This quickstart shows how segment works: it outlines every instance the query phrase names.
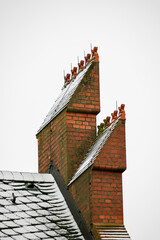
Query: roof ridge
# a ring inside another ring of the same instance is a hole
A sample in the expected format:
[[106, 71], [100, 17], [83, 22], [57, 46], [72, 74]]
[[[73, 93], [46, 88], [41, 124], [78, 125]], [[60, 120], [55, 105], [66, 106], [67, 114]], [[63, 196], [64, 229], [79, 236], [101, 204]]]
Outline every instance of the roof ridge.
[[[79, 69], [77, 74], [77, 67], [75, 67], [72, 69], [71, 70], [71, 74], [67, 74], [64, 78], [65, 80], [63, 88], [62, 87], [61, 92], [57, 99], [54, 103], [48, 114], [46, 116], [42, 124], [37, 132], [37, 134], [45, 127], [47, 126], [49, 122], [53, 120], [67, 105], [70, 99], [73, 95], [79, 84], [83, 78], [84, 75], [89, 68], [93, 62], [99, 62], [99, 56], [97, 52], [98, 48], [99, 47], [94, 47], [91, 51], [92, 54], [87, 54], [87, 56], [85, 56], [85, 67], [84, 64], [84, 60], [81, 60], [79, 64], [78, 62]], [[72, 83], [76, 82], [76, 84], [75, 85]], [[70, 79], [70, 75], [72, 74], [72, 76]], [[70, 96], [65, 96], [68, 94]], [[68, 90], [71, 89], [70, 91]], [[69, 84], [69, 88], [68, 86]], [[56, 104], [57, 102], [57, 106]]]
[[13, 171], [0, 171], [0, 180], [18, 181], [29, 182], [54, 182], [54, 180], [51, 174], [45, 173], [42, 174], [42, 173], [23, 172]]
[[67, 86], [62, 88], [61, 92], [58, 97], [55, 101], [52, 107], [49, 112], [46, 116], [42, 124], [37, 133], [38, 134], [43, 128], [47, 126], [47, 124], [55, 118], [67, 105], [70, 99], [73, 95], [75, 91], [79, 85], [85, 74], [88, 70], [92, 64], [93, 62], [92, 60], [90, 63], [86, 65], [86, 66], [76, 77], [71, 80], [70, 84], [67, 84]]

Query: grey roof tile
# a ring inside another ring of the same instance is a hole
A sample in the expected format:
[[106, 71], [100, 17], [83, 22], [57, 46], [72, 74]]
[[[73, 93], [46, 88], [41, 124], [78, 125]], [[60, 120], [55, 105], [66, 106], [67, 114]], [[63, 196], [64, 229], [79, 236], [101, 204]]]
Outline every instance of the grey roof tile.
[[20, 209], [15, 205], [7, 205], [5, 209], [11, 212], [16, 212], [16, 213], [20, 211]]
[[[72, 215], [54, 179], [51, 175], [47, 174], [43, 174], [43, 176], [39, 177], [40, 174], [31, 174], [35, 178], [30, 178], [30, 174], [23, 173], [23, 181], [22, 178], [22, 174], [9, 174], [5, 172], [5, 179], [1, 179], [0, 184], [0, 210], [2, 210], [0, 216], [0, 240], [4, 237], [8, 240], [9, 238], [17, 240], [30, 239], [57, 239], [61, 240], [64, 236], [66, 240], [67, 239], [79, 239], [79, 235], [82, 236], [78, 227], [74, 220]], [[31, 179], [34, 179], [34, 183], [37, 188], [33, 191], [26, 187], [31, 183]], [[13, 199], [12, 192], [15, 196], [15, 202], [13, 203]], [[10, 180], [12, 175], [15, 180]], [[8, 175], [9, 181], [6, 178]]]
[[36, 237], [38, 237], [38, 239], [46, 239], [47, 237], [47, 235], [43, 232], [35, 232]]
[[27, 204], [18, 204], [17, 207], [19, 209], [22, 211], [27, 211], [32, 209], [30, 207], [29, 204], [25, 205]]
[[55, 229], [56, 230], [61, 228], [57, 225], [55, 224], [57, 223], [51, 222], [47, 223], [46, 224], [47, 228], [51, 229]]
[[14, 222], [21, 226], [29, 225], [28, 221], [25, 220], [27, 219], [17, 219], [19, 220], [14, 220]]
[[3, 179], [4, 179], [3, 174], [2, 170], [1, 172], [0, 170], [0, 180]]
[[[22, 190], [24, 191], [20, 191], [20, 195], [23, 196], [32, 196], [32, 193], [29, 191], [22, 189], [21, 190]], [[17, 189], [18, 190], [20, 190], [21, 189]], [[17, 188], [13, 188], [15, 189]]]
[[49, 209], [50, 208], [50, 204], [46, 202], [41, 202], [37, 203], [39, 207], [46, 209]]
[[44, 232], [49, 236], [52, 237], [56, 237], [61, 236], [55, 231], [50, 231], [52, 230]]
[[30, 199], [26, 198], [28, 197], [22, 196], [24, 197], [18, 197], [18, 201], [21, 203], [26, 203], [24, 204], [30, 203]]
[[23, 176], [21, 172], [12, 172], [13, 174], [13, 180], [23, 181]]
[[[45, 224], [40, 224], [36, 225], [36, 228], [41, 231], [46, 232], [44, 231], [48, 230], [47, 224], [43, 225]], [[57, 226], [57, 225], [56, 224], [56, 226]]]
[[29, 226], [31, 225], [27, 226], [24, 226], [24, 227], [27, 231], [32, 233], [33, 232], [34, 233], [40, 231], [34, 226]]
[[33, 210], [25, 212], [27, 213], [27, 215], [34, 217], [38, 217], [39, 215], [40, 214], [36, 211]]
[[28, 212], [19, 212], [15, 213], [18, 217], [23, 218], [28, 218], [30, 216], [26, 213]]
[[32, 196], [27, 197], [30, 203], [37, 203], [41, 201], [37, 196], [32, 195]]
[[6, 226], [11, 228], [14, 227], [18, 227], [18, 225], [12, 221], [11, 220], [9, 221], [3, 221], [3, 222]]
[[22, 227], [18, 227], [14, 229], [14, 231], [20, 234], [23, 234], [28, 232], [28, 231], [23, 225]]
[[36, 236], [36, 235], [32, 233], [28, 233], [21, 235], [27, 239], [33, 240], [37, 240], [39, 238], [37, 237]]
[[3, 214], [9, 212], [9, 210], [5, 207], [0, 207], [0, 213]]
[[37, 217], [36, 220], [40, 223], [46, 223], [50, 222], [48, 219], [47, 215], [46, 217]]
[[11, 237], [15, 240], [26, 240], [26, 238], [21, 235], [18, 235]]
[[50, 212], [46, 210], [42, 209], [41, 210], [37, 210], [38, 215], [47, 216], [51, 215], [50, 214]]
[[25, 173], [23, 172], [21, 173], [23, 177], [24, 182], [25, 181], [31, 181], [31, 183], [34, 179], [33, 175], [31, 174], [33, 173]]
[[34, 218], [30, 217], [31, 218], [26, 218], [26, 220], [29, 224], [30, 225], [36, 225], [40, 223]]
[[6, 236], [8, 236], [1, 231], [0, 232], [0, 239], [1, 239]]
[[13, 180], [14, 179], [13, 176], [12, 172], [8, 171], [3, 171], [3, 179], [6, 180]]
[[12, 190], [12, 187], [10, 185], [2, 183], [0, 183], [0, 189], [3, 190], [7, 190], [5, 191]]
[[7, 235], [10, 236], [16, 235], [16, 232], [13, 230], [9, 228], [7, 229], [2, 229], [1, 231]]
[[42, 201], [46, 201], [53, 200], [52, 197], [53, 196], [47, 195], [40, 195], [36, 196], [39, 197]]
[[6, 236], [8, 237], [2, 237], [1, 240], [13, 240], [13, 238], [11, 237]]
[[4, 215], [0, 214], [0, 222], [2, 222], [8, 220], [9, 220], [4, 214], [2, 214]]
[[53, 176], [50, 174], [39, 174], [42, 176], [43, 180], [43, 182], [52, 183], [54, 182]]
[[44, 121], [41, 126], [37, 133], [38, 133], [54, 118], [66, 107], [69, 101], [73, 95], [79, 84], [88, 70], [89, 68], [92, 64], [92, 62], [90, 62], [76, 77], [76, 78], [71, 81], [66, 87], [63, 87], [61, 92], [59, 96], [52, 107], [44, 120]]
[[40, 209], [40, 205], [39, 207], [38, 203], [29, 203], [25, 206], [28, 206], [30, 209], [29, 210], [33, 209], [31, 210], [35, 210]]
[[6, 228], [6, 225], [5, 224], [0, 222], [0, 229]]
[[0, 197], [6, 198], [11, 197], [11, 194], [6, 191], [1, 191], [0, 195], [2, 196]]
[[15, 214], [11, 212], [10, 213], [6, 213], [5, 215], [8, 219], [15, 220], [21, 218]]
[[6, 206], [11, 204], [10, 201], [9, 201], [5, 199], [0, 199], [0, 206]]

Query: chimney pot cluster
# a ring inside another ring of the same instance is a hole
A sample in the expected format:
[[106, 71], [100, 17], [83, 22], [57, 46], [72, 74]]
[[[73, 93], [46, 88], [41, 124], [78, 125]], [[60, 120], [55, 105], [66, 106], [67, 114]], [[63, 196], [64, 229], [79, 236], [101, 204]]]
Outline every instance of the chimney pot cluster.
[[103, 132], [105, 128], [109, 126], [115, 121], [117, 120], [115, 119], [124, 119], [125, 121], [125, 112], [124, 107], [125, 109], [125, 104], [121, 104], [121, 105], [122, 106], [118, 107], [119, 111], [119, 114], [117, 110], [115, 110], [112, 114], [111, 112], [112, 119], [110, 123], [110, 121], [111, 117], [109, 116], [105, 117], [107, 118], [102, 121], [105, 123], [101, 123], [98, 127], [98, 135], [99, 135]]
[[99, 60], [99, 57], [97, 52], [98, 48], [99, 47], [94, 47], [91, 51], [92, 54], [88, 53], [85, 57], [85, 66], [84, 65], [84, 60], [81, 60], [78, 64], [78, 73], [77, 71], [77, 67], [75, 67], [72, 69], [71, 70], [71, 77], [70, 79], [70, 74], [68, 74], [64, 77], [65, 81], [64, 86], [65, 88], [69, 82], [70, 83], [71, 80], [75, 78], [80, 71], [84, 69], [86, 65], [92, 61], [92, 60], [96, 62], [100, 61]]

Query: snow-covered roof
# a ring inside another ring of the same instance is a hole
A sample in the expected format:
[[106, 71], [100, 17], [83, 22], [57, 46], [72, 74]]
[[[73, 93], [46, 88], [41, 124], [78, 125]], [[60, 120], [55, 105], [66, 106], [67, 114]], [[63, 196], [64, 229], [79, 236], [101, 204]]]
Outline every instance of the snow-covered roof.
[[63, 87], [61, 92], [59, 96], [53, 105], [43, 122], [40, 128], [37, 133], [37, 134], [53, 119], [66, 107], [69, 101], [73, 95], [79, 84], [83, 78], [85, 74], [91, 65], [92, 64], [92, 60], [79, 74], [73, 79], [71, 81], [66, 87]]
[[75, 174], [71, 180], [69, 184], [69, 185], [76, 179], [91, 166], [94, 162], [100, 151], [108, 139], [118, 122], [120, 120], [118, 119], [112, 123], [109, 127], [104, 130], [102, 134], [98, 137], [97, 138], [91, 147], [86, 156], [77, 170]]
[[115, 225], [107, 226], [103, 225], [103, 226], [100, 225], [96, 227], [96, 229], [100, 236], [102, 240], [106, 240], [104, 239], [111, 240], [131, 240], [131, 239], [127, 231], [123, 225], [121, 226], [113, 226]]
[[14, 240], [39, 239], [49, 240], [51, 239], [60, 240], [75, 239], [80, 240], [84, 239], [77, 224], [74, 219], [52, 175], [48, 174], [28, 173], [8, 172], [0, 171], [0, 239], [5, 240], [16, 239]]

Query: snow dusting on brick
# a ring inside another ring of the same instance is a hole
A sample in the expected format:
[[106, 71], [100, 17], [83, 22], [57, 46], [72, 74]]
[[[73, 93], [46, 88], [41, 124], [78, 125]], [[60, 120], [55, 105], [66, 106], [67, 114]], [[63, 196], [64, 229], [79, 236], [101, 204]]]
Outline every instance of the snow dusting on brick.
[[73, 177], [69, 184], [69, 185], [74, 181], [85, 171], [93, 164], [100, 151], [104, 145], [114, 129], [117, 124], [119, 120], [118, 118], [117, 120], [110, 125], [96, 140], [88, 152], [85, 158], [80, 166]]
[[63, 87], [61, 92], [59, 96], [55, 102], [51, 109], [47, 115], [45, 119], [37, 133], [38, 133], [54, 118], [66, 107], [69, 101], [77, 88], [79, 84], [83, 78], [85, 74], [91, 65], [93, 63], [91, 62], [76, 76], [77, 77], [72, 80], [71, 81], [66, 87]]

